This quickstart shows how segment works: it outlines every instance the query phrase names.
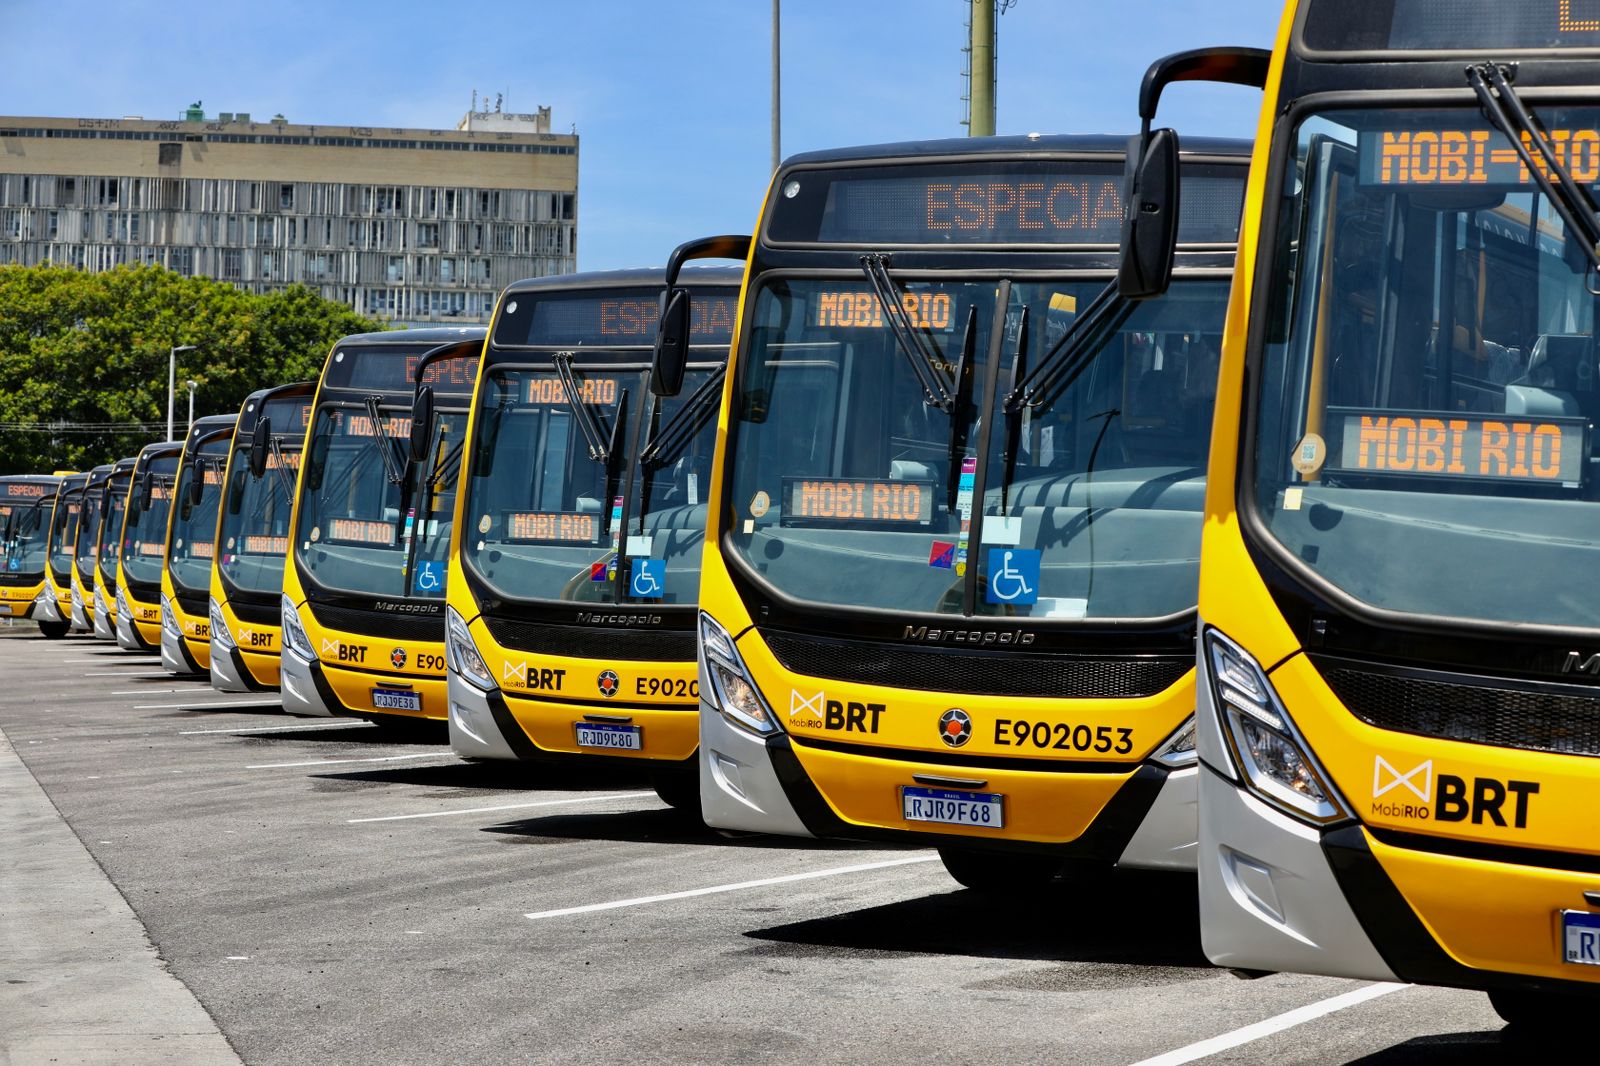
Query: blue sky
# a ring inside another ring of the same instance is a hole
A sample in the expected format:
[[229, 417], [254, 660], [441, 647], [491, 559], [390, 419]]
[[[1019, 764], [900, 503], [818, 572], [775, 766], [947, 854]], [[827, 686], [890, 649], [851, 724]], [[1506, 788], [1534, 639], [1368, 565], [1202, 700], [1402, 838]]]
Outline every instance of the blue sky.
[[[0, 0], [7, 45], [0, 109], [19, 115], [172, 118], [195, 99], [209, 112], [283, 113], [293, 122], [452, 128], [470, 105], [472, 90], [507, 93], [507, 111], [552, 107], [556, 130], [580, 133], [579, 269], [590, 270], [658, 264], [678, 241], [715, 232], [749, 232], [770, 175], [769, 86], [770, 0], [522, 0], [518, 4], [275, 0], [271, 4], [130, 0]], [[966, 0], [783, 0], [783, 152], [962, 134]], [[1137, 84], [1150, 59], [1201, 45], [1271, 45], [1281, 0], [1019, 0], [999, 19], [997, 132], [1118, 133], [1134, 131]], [[1230, 87], [1178, 87], [1164, 104], [1162, 121], [1191, 134], [1250, 136], [1260, 94]]]

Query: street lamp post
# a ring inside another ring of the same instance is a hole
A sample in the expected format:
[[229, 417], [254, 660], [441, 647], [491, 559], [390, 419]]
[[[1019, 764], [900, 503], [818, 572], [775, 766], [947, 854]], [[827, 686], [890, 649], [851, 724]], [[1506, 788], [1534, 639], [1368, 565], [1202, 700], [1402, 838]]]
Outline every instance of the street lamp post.
[[175, 368], [176, 356], [178, 352], [195, 350], [196, 346], [192, 345], [173, 346], [169, 352], [169, 371], [166, 438], [169, 442], [174, 439]]
[[195, 394], [198, 384], [196, 380], [191, 379], [186, 382], [188, 393], [188, 429], [192, 430], [194, 418], [194, 406]]

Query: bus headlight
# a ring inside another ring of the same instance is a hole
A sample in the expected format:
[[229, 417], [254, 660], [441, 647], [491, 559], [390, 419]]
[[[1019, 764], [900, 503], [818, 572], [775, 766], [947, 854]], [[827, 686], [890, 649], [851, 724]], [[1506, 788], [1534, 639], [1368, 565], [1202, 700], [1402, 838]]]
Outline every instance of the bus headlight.
[[1192, 714], [1168, 739], [1152, 756], [1155, 760], [1169, 767], [1180, 768], [1194, 765], [1197, 761], [1196, 744], [1196, 720]]
[[161, 623], [163, 631], [175, 637], [181, 637], [182, 633], [170, 597], [165, 593], [161, 594]]
[[763, 736], [771, 734], [780, 728], [776, 717], [767, 706], [726, 630], [706, 613], [702, 612], [699, 617], [700, 656], [706, 683], [702, 684], [702, 692], [715, 709], [731, 722], [747, 730]]
[[1224, 721], [1224, 732], [1234, 759], [1250, 791], [1273, 806], [1304, 821], [1324, 824], [1350, 816], [1308, 750], [1266, 675], [1247, 652], [1212, 629], [1205, 634], [1213, 698]]
[[308, 662], [318, 662], [318, 657], [299, 619], [297, 607], [288, 596], [284, 595], [281, 600], [281, 626], [283, 646]]
[[236, 649], [236, 642], [217, 602], [213, 598], [209, 603], [209, 613], [210, 635], [212, 639], [221, 649], [230, 651]]
[[498, 688], [483, 658], [476, 647], [465, 620], [452, 607], [446, 606], [446, 647], [452, 669], [482, 690], [491, 691]]

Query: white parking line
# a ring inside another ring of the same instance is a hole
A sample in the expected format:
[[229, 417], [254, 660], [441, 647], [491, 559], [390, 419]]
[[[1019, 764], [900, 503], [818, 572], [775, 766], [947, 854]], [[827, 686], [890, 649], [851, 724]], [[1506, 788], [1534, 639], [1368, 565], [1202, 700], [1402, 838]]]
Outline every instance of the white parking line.
[[215, 696], [216, 692], [208, 687], [202, 688], [192, 686], [179, 688], [159, 688], [149, 687], [138, 690], [121, 690], [113, 691], [108, 695], [137, 695], [182, 693], [192, 695]]
[[835, 868], [672, 893], [528, 913], [523, 917], [533, 920], [615, 909], [789, 883], [807, 880], [938, 861], [938, 855], [925, 855], [852, 866]]
[[372, 723], [357, 721], [342, 720], [333, 722], [305, 725], [280, 725], [256, 727], [238, 727], [234, 728], [180, 731], [178, 735], [270, 733], [336, 729], [351, 729], [376, 728]]
[[1275, 1034], [1338, 1011], [1411, 987], [1405, 984], [1389, 983], [1376, 983], [1301, 1007], [1230, 1032], [1137, 1062], [1132, 1066], [1182, 1066]]
[[153, 678], [165, 678], [173, 676], [165, 671], [141, 671], [103, 670], [99, 671], [84, 672], [82, 676], [88, 678], [119, 678], [123, 677], [136, 678], [146, 677]]
[[255, 708], [270, 707], [277, 708], [281, 707], [281, 700], [229, 701], [203, 705], [174, 703], [158, 704], [133, 705], [133, 709], [174, 709], [197, 710], [225, 710], [233, 708]]
[[415, 814], [348, 819], [346, 824], [355, 824], [431, 818], [497, 812], [501, 811], [599, 802], [613, 800], [624, 800], [656, 796], [652, 790], [558, 800], [550, 800]]
[[245, 769], [291, 768], [340, 764], [397, 761], [447, 757], [456, 758], [455, 753], [448, 752], [428, 753], [392, 756], [317, 760], [267, 764], [247, 765]]

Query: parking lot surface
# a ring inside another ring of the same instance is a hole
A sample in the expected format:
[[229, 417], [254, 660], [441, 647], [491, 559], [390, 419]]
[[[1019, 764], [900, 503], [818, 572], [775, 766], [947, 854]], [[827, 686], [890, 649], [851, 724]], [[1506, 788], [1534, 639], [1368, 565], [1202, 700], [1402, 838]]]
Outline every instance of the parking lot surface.
[[[287, 717], [269, 696], [228, 696], [163, 674], [158, 662], [84, 637], [48, 642], [19, 626], [0, 639], [0, 729], [25, 768], [0, 778], [13, 793], [36, 780], [61, 822], [49, 847], [85, 847], [145, 932], [99, 953], [127, 961], [151, 946], [245, 1063], [753, 1062], [1088, 1063], [1490, 1063], [1526, 1057], [1479, 994], [1284, 975], [1245, 980], [1209, 967], [1200, 949], [1192, 877], [1121, 874], [1016, 899], [962, 890], [929, 851], [719, 835], [659, 802], [642, 778], [604, 771], [465, 764], [437, 736], [399, 735], [363, 722]], [[7, 897], [61, 898], [23, 931], [15, 918], [0, 925], [0, 1063], [138, 1060], [127, 1047], [158, 1047], [165, 1063], [234, 1062], [218, 1042], [163, 1040], [150, 996], [183, 999], [158, 982], [96, 985], [89, 1014], [127, 1040], [66, 1056], [36, 1039], [51, 1002], [31, 988], [46, 965], [36, 943], [62, 940], [53, 965], [70, 969], [90, 931], [49, 917], [98, 885], [55, 882], [7, 859]], [[49, 837], [0, 824], [0, 856], [24, 856]]]

